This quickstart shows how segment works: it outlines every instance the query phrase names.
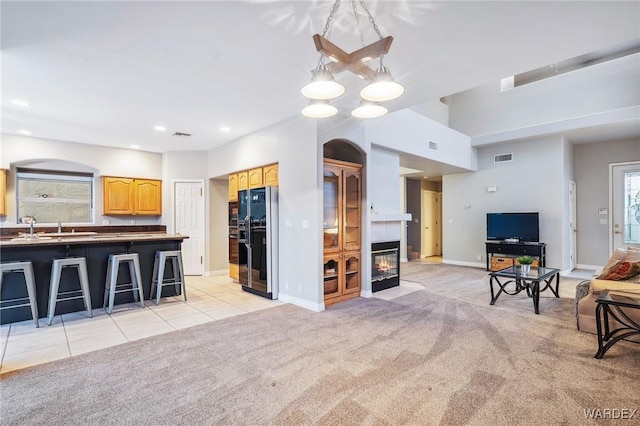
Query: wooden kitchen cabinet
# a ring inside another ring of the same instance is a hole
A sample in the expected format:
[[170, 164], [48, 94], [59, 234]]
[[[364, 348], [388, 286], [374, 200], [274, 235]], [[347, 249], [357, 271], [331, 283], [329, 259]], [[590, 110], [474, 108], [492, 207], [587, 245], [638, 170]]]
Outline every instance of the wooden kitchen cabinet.
[[135, 179], [134, 182], [134, 210], [136, 215], [162, 215], [162, 190], [161, 181], [157, 180], [141, 179]]
[[278, 186], [278, 164], [267, 165], [262, 167], [263, 173], [263, 186]]
[[0, 216], [6, 216], [6, 176], [7, 170], [5, 169], [0, 169]]
[[249, 188], [248, 175], [248, 171], [237, 172], [238, 178], [238, 190], [244, 190]]
[[323, 212], [324, 256], [324, 298], [325, 306], [345, 300], [360, 296], [361, 284], [361, 269], [360, 265], [362, 200], [361, 165], [337, 160], [325, 159], [323, 169]]
[[234, 174], [229, 174], [228, 181], [229, 179], [228, 191], [229, 201], [238, 201], [238, 174], [236, 173], [232, 173]]
[[103, 215], [162, 215], [162, 189], [160, 180], [142, 179], [119, 177], [109, 177], [105, 176], [103, 179]]
[[263, 186], [263, 169], [264, 168], [260, 167], [259, 168], [255, 168], [248, 171], [248, 187], [251, 188], [257, 188]]

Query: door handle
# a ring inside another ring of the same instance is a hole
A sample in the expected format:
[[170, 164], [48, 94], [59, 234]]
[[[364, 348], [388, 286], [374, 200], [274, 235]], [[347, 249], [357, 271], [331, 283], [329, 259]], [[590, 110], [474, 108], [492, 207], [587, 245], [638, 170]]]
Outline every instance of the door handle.
[[614, 231], [614, 234], [622, 234], [622, 232], [620, 231]]

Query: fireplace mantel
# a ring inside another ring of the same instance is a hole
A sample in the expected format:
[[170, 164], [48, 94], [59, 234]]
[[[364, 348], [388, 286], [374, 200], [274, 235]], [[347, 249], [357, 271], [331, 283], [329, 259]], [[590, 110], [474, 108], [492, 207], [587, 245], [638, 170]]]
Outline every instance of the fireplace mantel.
[[375, 213], [370, 215], [371, 222], [384, 222], [407, 221], [411, 221], [413, 216], [409, 213], [401, 214], [403, 213], [397, 214], [379, 214]]

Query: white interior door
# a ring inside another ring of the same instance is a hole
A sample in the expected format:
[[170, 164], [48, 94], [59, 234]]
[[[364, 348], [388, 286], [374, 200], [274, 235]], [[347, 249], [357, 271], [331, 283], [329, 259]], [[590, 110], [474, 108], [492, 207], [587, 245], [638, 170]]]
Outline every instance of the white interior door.
[[611, 227], [610, 252], [619, 247], [640, 247], [640, 162], [632, 162], [634, 163], [615, 164], [611, 166], [611, 208], [610, 219]]
[[182, 244], [182, 252], [185, 275], [203, 275], [204, 271], [204, 250], [205, 222], [204, 218], [205, 214], [204, 203], [204, 182], [175, 182], [175, 232], [186, 235], [190, 238], [184, 240]]
[[569, 181], [569, 189], [570, 201], [569, 205], [570, 211], [570, 222], [569, 226], [570, 238], [570, 269], [572, 270], [576, 268], [577, 258], [577, 239], [576, 216], [576, 183], [573, 181]]

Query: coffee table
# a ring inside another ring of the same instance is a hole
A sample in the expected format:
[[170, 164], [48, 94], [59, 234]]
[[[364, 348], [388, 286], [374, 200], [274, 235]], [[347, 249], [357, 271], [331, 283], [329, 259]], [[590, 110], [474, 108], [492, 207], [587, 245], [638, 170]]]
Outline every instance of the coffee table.
[[[510, 295], [515, 295], [526, 289], [528, 296], [533, 298], [534, 310], [535, 314], [539, 314], [539, 301], [540, 293], [548, 289], [558, 298], [559, 280], [559, 269], [540, 267], [531, 267], [529, 272], [523, 273], [522, 268], [518, 265], [495, 271], [490, 273], [491, 300], [490, 305], [494, 305], [498, 298], [503, 292]], [[499, 287], [499, 291], [494, 295], [494, 281]], [[507, 286], [514, 283], [514, 289], [510, 291]], [[552, 285], [555, 277], [555, 289]], [[545, 285], [540, 289], [540, 283]]]
[[[616, 343], [622, 339], [635, 335], [640, 335], [640, 325], [628, 317], [620, 308], [636, 309], [640, 309], [640, 295], [636, 295], [611, 291], [605, 291], [599, 295], [596, 300], [597, 304], [596, 311], [596, 321], [598, 340], [598, 350], [594, 358], [601, 359], [610, 348]], [[613, 317], [622, 326], [613, 330], [609, 329], [609, 316]]]

